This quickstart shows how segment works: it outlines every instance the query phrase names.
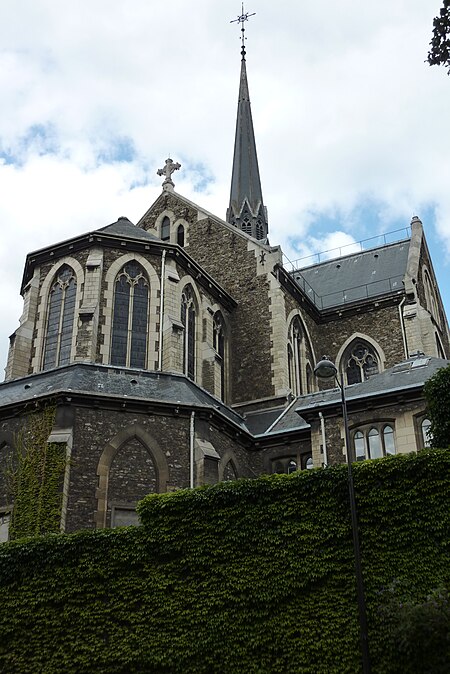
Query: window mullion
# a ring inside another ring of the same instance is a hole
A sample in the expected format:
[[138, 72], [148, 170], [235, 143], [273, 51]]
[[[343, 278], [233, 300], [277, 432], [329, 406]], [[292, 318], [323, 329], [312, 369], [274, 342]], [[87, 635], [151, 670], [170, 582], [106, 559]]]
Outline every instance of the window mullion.
[[133, 320], [134, 291], [134, 284], [130, 283], [130, 297], [128, 318], [127, 341], [126, 364], [129, 368], [131, 359], [132, 330]]

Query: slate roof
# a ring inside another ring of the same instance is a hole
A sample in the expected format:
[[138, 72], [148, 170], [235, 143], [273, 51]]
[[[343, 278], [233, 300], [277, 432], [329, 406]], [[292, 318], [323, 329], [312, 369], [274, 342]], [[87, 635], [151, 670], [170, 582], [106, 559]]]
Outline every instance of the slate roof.
[[94, 231], [96, 233], [100, 232], [117, 236], [145, 240], [160, 241], [161, 239], [153, 234], [133, 224], [128, 218], [121, 216], [117, 221], [109, 225]]
[[[450, 365], [450, 361], [433, 357], [421, 357], [409, 359], [371, 377], [366, 381], [345, 387], [347, 403], [354, 401], [388, 394], [420, 388], [438, 369]], [[300, 414], [334, 405], [340, 404], [341, 393], [339, 388], [333, 388], [298, 398], [298, 403], [291, 412]]]
[[286, 407], [276, 407], [278, 408], [267, 409], [251, 412], [247, 412], [245, 415], [245, 423], [250, 432], [254, 435], [258, 435], [266, 432], [266, 431], [279, 417]]
[[60, 393], [68, 392], [123, 399], [186, 405], [192, 407], [212, 408], [245, 431], [247, 430], [242, 417], [182, 374], [163, 373], [85, 363], [75, 363], [69, 365], [0, 384], [0, 407], [17, 404]]
[[294, 278], [318, 308], [325, 309], [380, 295], [387, 293], [403, 291], [403, 280], [406, 270], [410, 243], [410, 239], [406, 239], [399, 242], [341, 257], [292, 272]]

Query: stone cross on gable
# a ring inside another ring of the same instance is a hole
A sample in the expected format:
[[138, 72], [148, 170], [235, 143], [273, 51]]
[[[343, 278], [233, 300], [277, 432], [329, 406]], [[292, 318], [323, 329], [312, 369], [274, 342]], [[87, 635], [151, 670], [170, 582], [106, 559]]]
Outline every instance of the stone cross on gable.
[[169, 158], [165, 160], [165, 166], [157, 171], [157, 175], [161, 176], [165, 176], [164, 182], [162, 183], [163, 189], [168, 190], [173, 190], [174, 184], [171, 178], [172, 173], [176, 170], [180, 169], [181, 165], [178, 162], [174, 164], [173, 159]]

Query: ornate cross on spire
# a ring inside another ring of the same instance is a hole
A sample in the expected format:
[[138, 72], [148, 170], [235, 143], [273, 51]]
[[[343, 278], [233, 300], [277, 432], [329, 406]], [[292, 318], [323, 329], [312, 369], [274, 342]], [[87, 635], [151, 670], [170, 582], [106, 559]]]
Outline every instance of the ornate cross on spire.
[[253, 16], [257, 13], [244, 13], [244, 5], [242, 1], [241, 11], [241, 15], [239, 15], [237, 19], [230, 21], [230, 23], [237, 23], [241, 24], [241, 39], [242, 43], [241, 52], [243, 59], [246, 53], [245, 50], [245, 27], [244, 25], [246, 21], [248, 21], [249, 17]]
[[172, 173], [176, 170], [180, 169], [181, 165], [177, 162], [178, 163], [174, 163], [172, 159], [170, 158], [165, 160], [165, 166], [162, 168], [157, 170], [157, 175], [161, 176], [165, 176], [165, 180], [162, 184], [164, 190], [173, 190], [174, 184], [171, 178]]

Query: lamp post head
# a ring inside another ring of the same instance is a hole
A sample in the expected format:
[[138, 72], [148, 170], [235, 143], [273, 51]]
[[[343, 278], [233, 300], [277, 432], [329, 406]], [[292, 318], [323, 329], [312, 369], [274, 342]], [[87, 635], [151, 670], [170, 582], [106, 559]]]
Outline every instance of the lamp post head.
[[322, 379], [328, 379], [332, 377], [336, 377], [337, 373], [337, 369], [334, 363], [330, 360], [328, 356], [323, 356], [321, 360], [316, 365], [314, 369], [314, 373], [317, 378]]

